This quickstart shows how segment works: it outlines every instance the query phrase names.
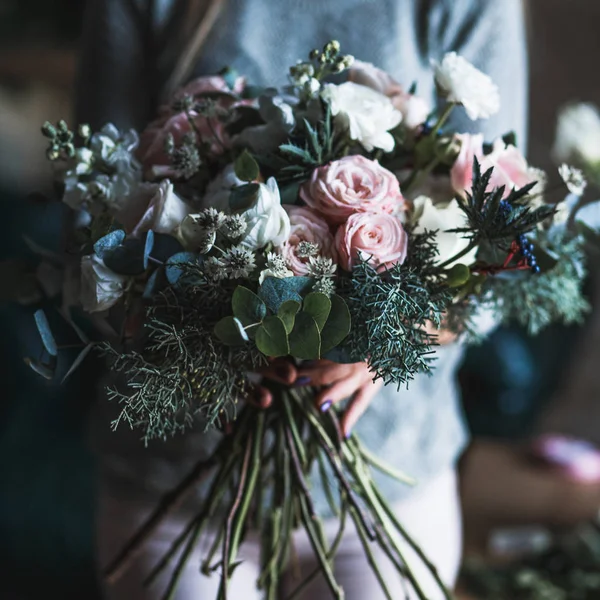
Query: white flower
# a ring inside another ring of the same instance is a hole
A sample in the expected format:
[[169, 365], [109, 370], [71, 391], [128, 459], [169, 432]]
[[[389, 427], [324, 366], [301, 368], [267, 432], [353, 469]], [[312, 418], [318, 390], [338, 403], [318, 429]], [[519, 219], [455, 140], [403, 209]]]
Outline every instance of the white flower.
[[151, 230], [157, 233], [172, 234], [177, 231], [179, 226], [190, 212], [190, 207], [180, 198], [175, 194], [172, 183], [168, 180], [163, 180], [159, 184], [147, 183], [140, 184], [134, 193], [129, 197], [124, 205], [115, 215], [118, 222], [125, 227], [126, 231], [136, 235]]
[[570, 166], [566, 164], [562, 164], [558, 169], [559, 173], [569, 192], [577, 196], [582, 196], [587, 186], [587, 182], [582, 171], [581, 170]]
[[133, 151], [137, 148], [139, 140], [137, 133], [133, 130], [125, 132], [120, 132], [114, 125], [109, 123], [103, 127], [100, 131], [92, 136], [90, 142], [90, 147], [94, 154], [103, 160], [106, 164], [117, 167], [126, 166], [135, 160], [133, 157]]
[[403, 116], [394, 106], [391, 100], [384, 95], [370, 88], [349, 81], [340, 85], [327, 84], [322, 91], [322, 96], [330, 105], [332, 114], [343, 126], [348, 127], [351, 139], [359, 141], [364, 147], [368, 151], [378, 148], [390, 153], [394, 147], [394, 138], [389, 132], [401, 122]]
[[246, 184], [235, 175], [234, 164], [229, 164], [224, 169], [207, 187], [205, 195], [200, 204], [202, 208], [214, 208], [221, 211], [228, 211], [229, 207], [229, 198], [233, 188]]
[[105, 266], [103, 261], [96, 255], [82, 256], [81, 265], [81, 303], [84, 310], [88, 312], [98, 312], [107, 310], [115, 304], [116, 304], [123, 294], [125, 284], [127, 277], [113, 272]]
[[593, 105], [585, 103], [569, 105], [563, 109], [559, 115], [555, 142], [553, 151], [556, 162], [572, 162], [581, 166], [593, 166], [600, 163], [600, 115]]
[[240, 243], [244, 246], [253, 249], [263, 248], [269, 243], [278, 246], [289, 238], [291, 228], [288, 214], [282, 206], [278, 187], [275, 178], [270, 178], [266, 184], [260, 184], [257, 199], [251, 207], [239, 214], [245, 220], [247, 228]]
[[[426, 231], [438, 231], [435, 235], [435, 242], [438, 251], [437, 264], [442, 264], [465, 249], [469, 244], [469, 240], [458, 233], [448, 231], [466, 226], [467, 222], [466, 216], [455, 199], [445, 204], [434, 204], [430, 197], [420, 196], [414, 202], [416, 226], [415, 233], [422, 233]], [[475, 261], [478, 248], [474, 248], [459, 259], [447, 265], [447, 269], [459, 263], [469, 265]]]
[[284, 278], [295, 276], [293, 272], [287, 268], [286, 262], [282, 255], [271, 252], [267, 254], [267, 261], [264, 270], [261, 271], [259, 278], [259, 284], [262, 284], [267, 277]]
[[463, 105], [470, 119], [475, 120], [482, 118], [488, 118], [498, 112], [500, 108], [500, 97], [498, 88], [490, 77], [480, 71], [465, 59], [454, 52], [446, 53], [440, 65], [432, 60], [436, 82], [442, 93], [449, 102], [456, 103]]
[[293, 108], [290, 102], [295, 102], [294, 98], [283, 97], [273, 90], [269, 90], [259, 98], [259, 114], [265, 124], [248, 127], [235, 137], [234, 144], [251, 148], [254, 152], [261, 153], [270, 152], [288, 140], [289, 136], [295, 125], [295, 120]]

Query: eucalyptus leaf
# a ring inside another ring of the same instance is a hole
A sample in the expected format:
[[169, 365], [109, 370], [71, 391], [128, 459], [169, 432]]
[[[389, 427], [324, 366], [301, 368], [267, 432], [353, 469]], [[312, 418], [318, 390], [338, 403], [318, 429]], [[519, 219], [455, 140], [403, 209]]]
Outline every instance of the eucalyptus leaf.
[[290, 350], [288, 339], [288, 335], [283, 320], [277, 316], [269, 316], [264, 319], [261, 326], [257, 330], [255, 338], [255, 342], [258, 349], [264, 354], [269, 357], [276, 357], [288, 355]]
[[63, 384], [72, 374], [83, 362], [94, 346], [91, 342], [90, 344], [86, 345], [78, 355], [67, 372], [62, 379]]
[[238, 286], [233, 293], [232, 302], [232, 306], [234, 315], [245, 327], [259, 323], [264, 319], [267, 313], [267, 308], [263, 300], [253, 292], [244, 286]]
[[282, 303], [278, 311], [278, 316], [283, 322], [285, 327], [288, 334], [293, 330], [295, 319], [296, 314], [300, 311], [301, 307], [300, 302], [293, 300], [289, 300]]
[[312, 316], [304, 311], [300, 311], [296, 316], [294, 328], [289, 336], [289, 342], [290, 354], [296, 358], [308, 360], [314, 360], [320, 358], [321, 354], [321, 336], [316, 322]]
[[227, 316], [219, 321], [215, 326], [214, 331], [217, 338], [226, 345], [233, 346], [243, 345], [249, 339], [241, 322], [233, 316]]
[[234, 162], [234, 168], [235, 174], [241, 181], [252, 182], [257, 180], [260, 174], [258, 163], [248, 151], [249, 150], [244, 150], [236, 159]]
[[302, 303], [302, 295], [310, 290], [313, 284], [313, 279], [309, 277], [295, 277], [281, 278], [267, 277], [259, 288], [259, 295], [272, 312], [278, 313], [280, 307], [285, 301], [292, 300]]
[[181, 252], [172, 256], [166, 261], [165, 272], [168, 282], [174, 285], [180, 283], [190, 283], [186, 277], [184, 281], [179, 282], [181, 278], [185, 273], [185, 269], [184, 265], [191, 265], [198, 264], [199, 260], [199, 256], [191, 252]]
[[34, 317], [36, 325], [41, 337], [43, 345], [50, 356], [56, 357], [58, 353], [57, 346], [49, 324], [46, 315], [43, 310], [39, 309], [34, 313]]
[[144, 248], [143, 263], [144, 269], [148, 269], [149, 260], [154, 246], [155, 238], [155, 233], [151, 230], [147, 232]]
[[328, 296], [322, 293], [316, 292], [312, 292], [305, 297], [302, 307], [303, 310], [311, 315], [315, 320], [320, 331], [322, 330], [327, 320], [331, 310], [332, 304]]
[[158, 268], [151, 274], [146, 283], [142, 296], [145, 299], [149, 299], [153, 296], [156, 291], [158, 287], [159, 281], [159, 276], [161, 272]]
[[124, 242], [126, 235], [123, 230], [115, 230], [100, 238], [94, 245], [94, 253], [100, 258], [104, 260], [105, 253], [119, 247]]
[[293, 181], [289, 183], [280, 187], [280, 191], [281, 201], [282, 204], [295, 204], [298, 198], [299, 190], [302, 181]]
[[43, 377], [48, 380], [52, 380], [54, 376], [54, 367], [40, 362], [31, 358], [27, 357], [23, 360], [29, 367], [39, 375]]
[[259, 184], [255, 183], [250, 183], [233, 188], [229, 197], [229, 206], [232, 211], [239, 211], [244, 210], [252, 206], [256, 202], [259, 191]]
[[345, 301], [339, 295], [333, 295], [330, 297], [331, 305], [331, 310], [328, 318], [321, 332], [322, 345], [321, 352], [325, 354], [337, 346], [344, 340], [351, 330], [351, 318], [350, 313]]

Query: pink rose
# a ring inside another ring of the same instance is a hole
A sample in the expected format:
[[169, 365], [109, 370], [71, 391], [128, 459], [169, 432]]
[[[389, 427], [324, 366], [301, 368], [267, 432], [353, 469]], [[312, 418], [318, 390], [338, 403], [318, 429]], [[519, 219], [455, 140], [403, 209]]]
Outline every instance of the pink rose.
[[124, 228], [126, 232], [135, 236], [152, 229], [155, 233], [173, 234], [182, 221], [191, 211], [189, 206], [174, 193], [172, 183], [166, 179], [159, 184], [147, 183], [141, 184], [131, 196], [127, 198], [125, 205], [115, 214], [115, 218]]
[[382, 167], [376, 162], [359, 155], [351, 155], [314, 170], [309, 181], [300, 188], [300, 195], [304, 202], [319, 213], [331, 224], [343, 223], [350, 215], [359, 212], [383, 212], [395, 214], [406, 210], [405, 202], [400, 190], [399, 182], [393, 173]]
[[278, 249], [292, 272], [297, 276], [308, 275], [309, 257], [298, 256], [298, 247], [301, 242], [307, 242], [318, 245], [319, 255], [331, 259], [337, 264], [337, 252], [334, 245], [334, 239], [326, 222], [311, 208], [286, 205], [284, 207], [289, 216], [291, 227], [290, 237], [280, 245]]
[[349, 73], [349, 81], [368, 87], [385, 95], [390, 98], [395, 108], [402, 113], [404, 126], [412, 130], [423, 124], [426, 120], [431, 110], [427, 102], [422, 98], [409, 93], [387, 73], [371, 64], [361, 61], [354, 61]]
[[490, 168], [493, 168], [488, 191], [505, 185], [504, 198], [513, 191], [535, 181], [539, 181], [544, 175], [538, 170], [531, 167], [522, 154], [515, 146], [505, 144], [503, 140], [498, 139], [494, 142], [491, 154], [483, 155], [483, 138], [482, 134], [474, 135], [462, 134], [456, 136], [461, 142], [461, 149], [458, 157], [451, 170], [452, 185], [456, 192], [462, 195], [466, 191], [470, 191], [472, 186], [473, 161], [476, 156], [481, 164], [481, 171], [484, 172]]
[[[172, 176], [173, 172], [169, 169], [170, 161], [164, 150], [165, 142], [168, 135], [172, 135], [176, 146], [181, 144], [185, 135], [193, 131], [192, 125], [185, 112], [175, 112], [169, 104], [159, 109], [159, 117], [155, 120], [142, 132], [137, 155], [146, 170], [152, 169], [155, 175]], [[240, 102], [235, 95], [243, 90], [245, 80], [238, 78], [233, 91], [229, 89], [224, 79], [219, 76], [197, 78], [175, 94], [173, 101], [185, 95], [200, 97], [204, 94], [219, 92], [224, 95], [215, 99], [218, 108], [229, 109]], [[216, 155], [220, 155], [232, 144], [226, 132], [224, 123], [217, 117], [209, 118], [191, 111], [192, 120], [202, 139], [210, 144], [210, 151]]]
[[338, 228], [335, 239], [341, 265], [346, 271], [351, 271], [354, 263], [359, 256], [369, 261], [371, 265], [381, 271], [405, 260], [407, 253], [408, 237], [399, 219], [395, 216], [384, 213], [355, 213], [348, 218], [347, 222]]

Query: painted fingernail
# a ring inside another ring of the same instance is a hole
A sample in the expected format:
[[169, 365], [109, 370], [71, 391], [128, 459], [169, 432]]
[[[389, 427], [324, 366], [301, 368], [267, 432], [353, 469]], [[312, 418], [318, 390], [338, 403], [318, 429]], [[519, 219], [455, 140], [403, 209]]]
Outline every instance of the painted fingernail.
[[322, 413], [327, 412], [331, 407], [333, 403], [331, 400], [326, 400], [321, 404], [319, 408]]
[[347, 440], [351, 437], [352, 433], [351, 429], [348, 429], [345, 434], [345, 439]]
[[295, 382], [296, 387], [297, 386], [305, 386], [309, 384], [311, 380], [311, 378], [307, 376], [300, 376], [302, 377], [297, 378]]

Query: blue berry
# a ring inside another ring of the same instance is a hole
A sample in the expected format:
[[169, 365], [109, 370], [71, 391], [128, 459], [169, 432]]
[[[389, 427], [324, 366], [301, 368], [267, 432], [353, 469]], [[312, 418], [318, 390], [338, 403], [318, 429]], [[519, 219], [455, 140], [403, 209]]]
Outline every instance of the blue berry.
[[540, 267], [537, 265], [535, 265], [531, 267], [533, 272], [536, 273], [536, 274], [540, 272]]

